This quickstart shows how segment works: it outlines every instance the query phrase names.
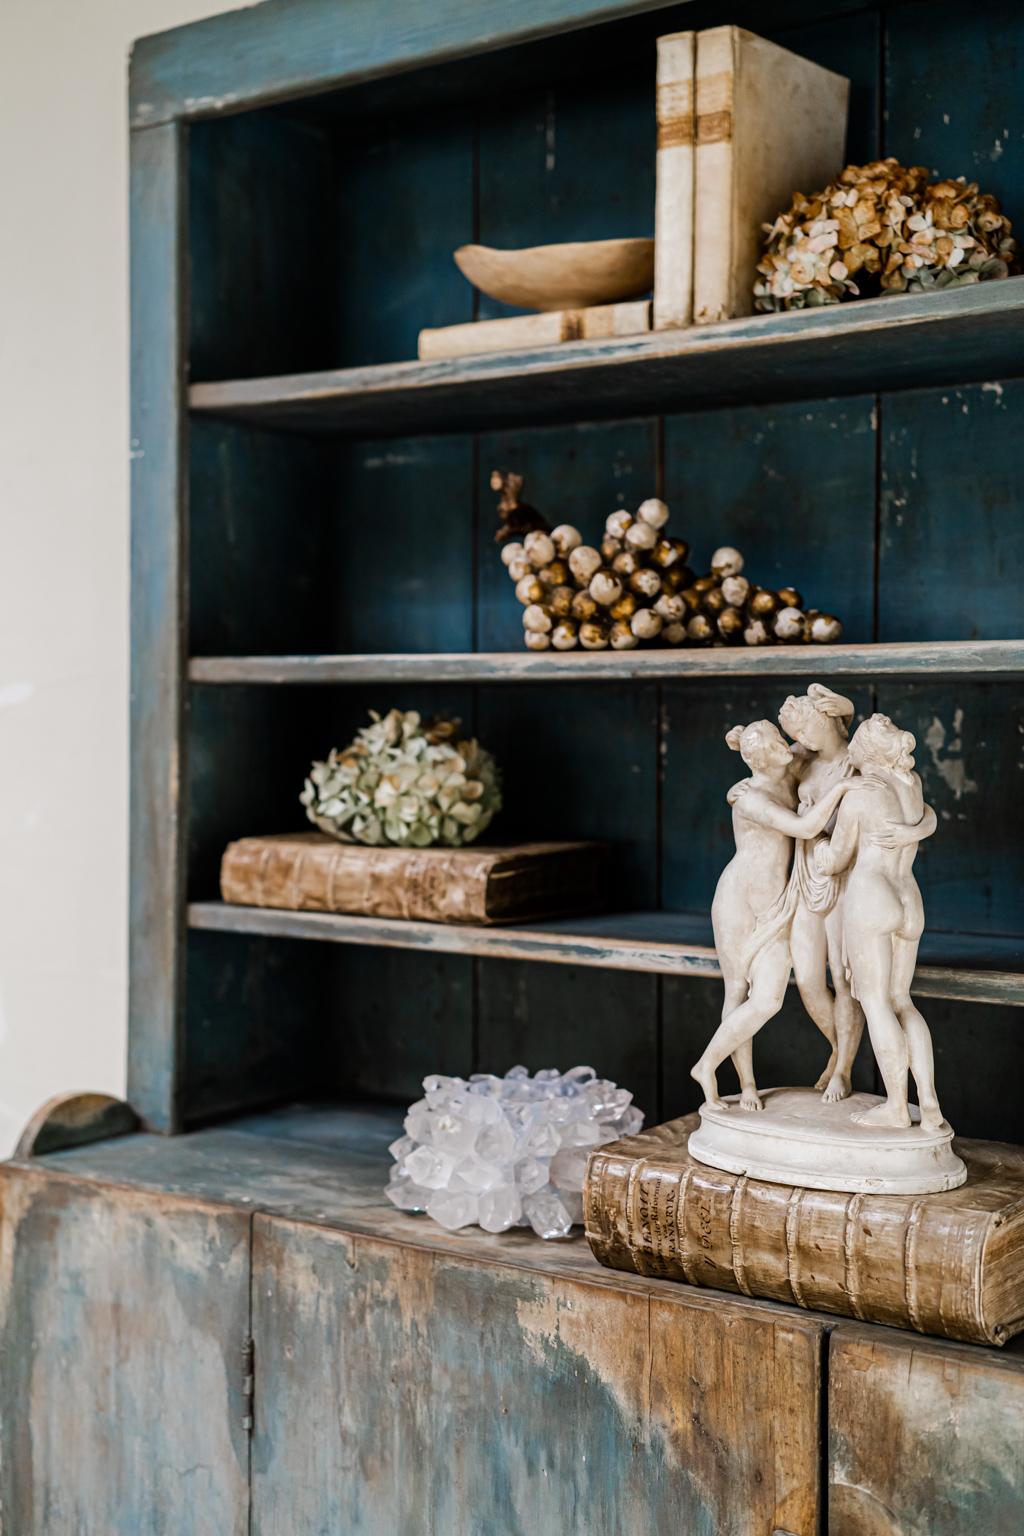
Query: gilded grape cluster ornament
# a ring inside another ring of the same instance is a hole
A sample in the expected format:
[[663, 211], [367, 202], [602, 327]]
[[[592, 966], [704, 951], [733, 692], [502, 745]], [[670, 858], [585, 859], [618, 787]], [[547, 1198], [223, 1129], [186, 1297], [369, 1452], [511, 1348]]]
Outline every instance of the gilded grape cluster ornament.
[[[834, 616], [806, 607], [796, 588], [768, 589], [743, 576], [744, 560], [739, 551], [726, 545], [712, 554], [710, 570], [698, 577], [688, 564], [689, 544], [668, 534], [669, 509], [662, 499], [648, 498], [633, 513], [621, 508], [607, 517], [603, 538], [597, 548], [584, 544], [580, 530], [566, 523], [549, 530], [533, 509], [529, 509], [534, 526], [518, 541], [506, 542], [500, 527], [501, 555], [522, 605], [525, 645], [532, 650], [629, 650], [642, 646], [706, 646], [836, 642], [842, 635], [842, 624]], [[494, 473], [491, 485], [506, 487], [513, 477], [521, 488], [521, 478]]]

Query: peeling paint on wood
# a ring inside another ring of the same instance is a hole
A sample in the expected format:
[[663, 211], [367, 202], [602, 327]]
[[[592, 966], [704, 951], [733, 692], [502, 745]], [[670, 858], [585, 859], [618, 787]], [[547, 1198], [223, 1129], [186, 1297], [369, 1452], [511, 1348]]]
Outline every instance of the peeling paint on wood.
[[249, 1218], [246, 1212], [210, 1207], [194, 1200], [85, 1185], [36, 1167], [4, 1169], [0, 1186], [0, 1351], [3, 1361], [3, 1391], [0, 1397], [0, 1505], [3, 1532], [18, 1536], [245, 1536], [248, 1530], [247, 1443], [241, 1420], [241, 1375], [236, 1363], [248, 1320]]
[[996, 1357], [990, 1352], [842, 1325], [831, 1335], [829, 1357], [828, 1533], [838, 1536], [1020, 1536], [1021, 1490], [1024, 1485], [1024, 1359], [1019, 1354]]
[[257, 1216], [254, 1246], [254, 1327], [260, 1352], [253, 1459], [253, 1536], [292, 1536], [296, 1530], [344, 1531], [352, 1536], [389, 1536], [431, 1530], [450, 1536], [507, 1536], [514, 1532], [664, 1536], [758, 1536], [778, 1526], [809, 1536], [818, 1530], [819, 1325], [690, 1310], [685, 1296], [616, 1295], [593, 1286], [495, 1266], [481, 1269], [463, 1260]]

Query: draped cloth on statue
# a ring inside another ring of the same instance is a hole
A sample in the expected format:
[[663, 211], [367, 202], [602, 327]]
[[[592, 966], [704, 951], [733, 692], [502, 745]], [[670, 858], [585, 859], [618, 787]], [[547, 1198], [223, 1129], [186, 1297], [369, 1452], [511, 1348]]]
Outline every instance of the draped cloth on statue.
[[[814, 858], [814, 847], [821, 841], [827, 841], [827, 833], [816, 839], [796, 839], [792, 867], [787, 885], [775, 902], [761, 915], [741, 959], [744, 977], [750, 982], [757, 959], [765, 950], [788, 937], [794, 915], [800, 905], [823, 917], [833, 910], [840, 898], [846, 874], [832, 875], [818, 873]], [[847, 757], [839, 778], [848, 779], [856, 771]], [[832, 830], [834, 818], [827, 831]]]

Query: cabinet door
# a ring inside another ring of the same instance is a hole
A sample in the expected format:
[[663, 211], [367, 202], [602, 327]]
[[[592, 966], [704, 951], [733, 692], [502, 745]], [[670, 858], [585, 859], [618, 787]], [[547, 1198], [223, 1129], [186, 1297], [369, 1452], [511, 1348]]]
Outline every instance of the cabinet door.
[[248, 1519], [247, 1438], [244, 1426], [242, 1348], [248, 1327], [249, 1215], [181, 1199], [78, 1181], [41, 1170], [7, 1167], [0, 1172], [0, 1529], [11, 1536], [244, 1536]]
[[502, 1262], [499, 1244], [482, 1240], [480, 1261], [259, 1215], [254, 1219], [253, 1286], [256, 1392], [252, 1493], [252, 1536], [326, 1532], [355, 1536], [730, 1536], [813, 1535], [818, 1531], [820, 1326], [813, 1320], [663, 1284], [539, 1272]]
[[1020, 1536], [1024, 1523], [1024, 1361], [1018, 1347], [1003, 1356], [991, 1350], [921, 1339], [901, 1332], [843, 1326], [831, 1335], [829, 1371], [829, 1536]]

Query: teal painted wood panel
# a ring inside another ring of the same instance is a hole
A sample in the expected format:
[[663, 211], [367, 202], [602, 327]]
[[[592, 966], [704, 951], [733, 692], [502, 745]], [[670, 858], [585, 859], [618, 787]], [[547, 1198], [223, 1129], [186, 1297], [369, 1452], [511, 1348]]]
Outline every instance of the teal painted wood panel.
[[993, 381], [979, 385], [887, 396], [882, 411], [878, 636], [880, 640], [993, 639], [1019, 635], [1024, 629], [1024, 482], [1018, 445], [1024, 428], [1024, 385], [1019, 381]]
[[193, 125], [188, 133], [189, 351], [191, 379], [254, 375], [328, 366], [336, 362], [323, 312], [331, 297], [334, 272], [330, 202], [331, 149], [325, 132], [278, 115], [256, 112]]
[[[293, 1536], [295, 1530], [345, 1532], [347, 1536], [517, 1536], [527, 1531], [572, 1535], [665, 1536], [683, 1529], [697, 1536], [760, 1536], [772, 1528], [809, 1536], [818, 1529], [818, 1323], [702, 1311], [681, 1290], [670, 1298], [553, 1279], [495, 1263], [483, 1265], [280, 1220], [255, 1218], [254, 1334], [259, 1362], [253, 1450], [253, 1536]], [[777, 1434], [781, 1404], [787, 1430]]]
[[[337, 649], [356, 652], [370, 646], [387, 651], [460, 651], [473, 649], [474, 518], [473, 514], [474, 458], [471, 440], [461, 437], [361, 442], [338, 447], [337, 481], [331, 509], [337, 526], [331, 561], [333, 578], [323, 595], [332, 612]], [[386, 710], [401, 701], [378, 694], [377, 709]]]
[[466, 1076], [472, 1068], [475, 998], [473, 960], [458, 956], [348, 948], [338, 951], [334, 1005], [320, 1016], [319, 1029], [331, 1038], [337, 1063], [329, 1091], [391, 1099], [406, 1106], [423, 1095], [423, 1078], [435, 1072]]
[[564, 1071], [577, 1064], [592, 1065], [597, 1073], [631, 1090], [649, 1125], [659, 1119], [659, 981], [655, 976], [616, 972], [600, 974], [568, 965], [542, 966], [524, 962], [486, 960], [478, 963], [478, 1013], [474, 1069], [502, 1073], [520, 1062], [534, 1071], [552, 1066]]
[[941, 177], [963, 176], [1000, 198], [1019, 235], [1024, 209], [1024, 136], [1021, 132], [1019, 104], [1024, 83], [1024, 14], [1014, 0], [990, 0], [971, 10], [947, 0], [932, 4], [916, 0], [886, 10], [886, 107], [885, 148], [908, 164], [924, 164]]
[[473, 312], [473, 291], [455, 266], [451, 252], [474, 237], [474, 131], [468, 116], [435, 109], [431, 111], [390, 115], [379, 121], [343, 124], [335, 139], [332, 200], [333, 256], [330, 286], [332, 323], [325, 328], [334, 351], [334, 365], [384, 363], [416, 357], [419, 329], [471, 320]]
[[206, 116], [260, 102], [280, 99], [491, 51], [662, 8], [664, 0], [522, 0], [511, 17], [503, 0], [480, 0], [468, 9], [463, 0], [440, 0], [426, 13], [412, 0], [393, 0], [388, 27], [382, 27], [376, 0], [349, 0], [341, 27], [334, 0], [273, 0], [238, 14], [215, 17], [146, 38], [134, 46], [131, 76], [131, 113], [133, 126], [143, 126], [177, 116]]
[[828, 1536], [972, 1536], [1019, 1536], [1024, 1473], [1024, 1439], [1019, 1432], [1024, 1403], [1024, 1365], [1019, 1352], [996, 1353], [882, 1329], [841, 1324], [829, 1340]]
[[656, 700], [653, 688], [605, 686], [595, 698], [569, 685], [551, 696], [522, 686], [481, 693], [478, 709], [479, 737], [503, 766], [505, 803], [500, 822], [500, 837], [513, 841], [573, 839], [598, 840], [609, 844], [609, 873], [605, 904], [615, 907], [656, 905], [657, 880]]
[[312, 646], [337, 644], [337, 603], [328, 579], [339, 546], [348, 530], [336, 504], [336, 450], [324, 442], [256, 431], [225, 422], [197, 420], [191, 426], [189, 450], [189, 653], [272, 654], [304, 637]]
[[[655, 146], [654, 50], [645, 48], [637, 59], [630, 56], [604, 64], [581, 81], [522, 82], [522, 88], [494, 97], [481, 107], [479, 122], [479, 238], [482, 244], [513, 248], [569, 241], [653, 235]], [[513, 313], [513, 308], [481, 294], [478, 313], [482, 319]]]
[[182, 233], [184, 185], [183, 130], [171, 124], [132, 136], [130, 167], [131, 247], [131, 737], [128, 1094], [133, 1107], [151, 1126], [165, 1131], [177, 1128], [179, 1113], [181, 954], [185, 815], [180, 796], [183, 777], [182, 746], [185, 699], [185, 592], [183, 552], [185, 407], [184, 302]]
[[200, 1201], [90, 1185], [34, 1168], [5, 1168], [0, 1178], [4, 1272], [0, 1293], [0, 1338], [4, 1363], [0, 1426], [0, 1494], [4, 1528], [16, 1536], [141, 1536], [244, 1536], [248, 1529], [248, 1442], [242, 1423], [242, 1345], [249, 1328], [249, 1214]]
[[338, 1022], [348, 1013], [342, 958], [327, 948], [311, 954], [309, 946], [250, 935], [239, 945], [218, 934], [193, 933], [188, 936], [182, 1092], [184, 1123], [195, 1126], [289, 1098], [340, 1090], [346, 1074]]
[[807, 605], [839, 616], [844, 624], [844, 639], [853, 642], [872, 640], [876, 450], [876, 420], [873, 396], [858, 396], [849, 400], [761, 406], [667, 419], [665, 434], [665, 492], [679, 534], [693, 544], [691, 563], [699, 574], [707, 571], [713, 549], [723, 544], [738, 547], [746, 559], [744, 575], [763, 586], [795, 585]]

